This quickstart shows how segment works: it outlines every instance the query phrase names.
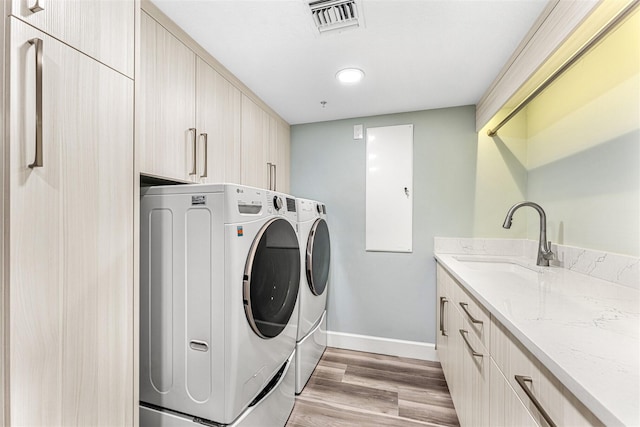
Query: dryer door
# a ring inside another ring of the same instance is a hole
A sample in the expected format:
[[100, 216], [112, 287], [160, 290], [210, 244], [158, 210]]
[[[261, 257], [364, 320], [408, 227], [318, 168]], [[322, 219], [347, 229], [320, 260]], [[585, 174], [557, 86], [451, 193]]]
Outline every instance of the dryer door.
[[312, 225], [307, 243], [306, 254], [306, 271], [307, 281], [311, 291], [315, 295], [322, 295], [326, 288], [328, 280], [330, 261], [330, 238], [327, 224], [324, 219], [319, 219]]
[[243, 288], [245, 314], [249, 323], [256, 334], [263, 338], [271, 338], [280, 334], [288, 324], [297, 300], [300, 277], [300, 254], [297, 236], [294, 229], [289, 222], [283, 219], [276, 218], [264, 225], [255, 238], [246, 263], [244, 275]]

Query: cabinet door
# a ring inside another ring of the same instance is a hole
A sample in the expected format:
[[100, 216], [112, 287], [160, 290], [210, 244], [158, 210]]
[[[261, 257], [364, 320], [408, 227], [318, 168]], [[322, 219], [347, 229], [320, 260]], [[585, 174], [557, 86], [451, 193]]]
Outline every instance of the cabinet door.
[[[9, 19], [10, 45], [9, 169], [9, 207], [9, 333], [9, 403], [10, 425], [61, 425], [61, 383], [63, 318], [62, 301], [64, 294], [62, 259], [62, 228], [63, 224], [61, 200], [62, 154], [60, 133], [64, 127], [51, 115], [56, 113], [56, 99], [66, 99], [67, 95], [56, 85], [68, 63], [61, 61], [62, 45], [16, 19]], [[44, 48], [42, 88], [43, 114], [43, 160], [46, 167], [28, 168], [35, 158], [36, 122], [36, 46], [28, 43], [35, 37], [42, 39]]]
[[257, 105], [246, 96], [242, 94], [242, 136], [241, 149], [242, 157], [241, 172], [242, 184], [262, 188], [269, 188], [269, 175], [270, 169], [267, 163], [269, 136], [269, 116]]
[[281, 191], [277, 178], [278, 170], [278, 120], [274, 117], [268, 114], [267, 113], [268, 121], [268, 130], [267, 153], [266, 161], [268, 169], [267, 173], [268, 185], [267, 183], [268, 189]]
[[83, 0], [11, 0], [11, 14], [50, 35], [60, 40], [132, 78], [134, 67], [134, 27], [136, 3], [132, 0], [122, 0], [118, 1], [108, 0], [89, 1]]
[[436, 342], [438, 355], [444, 373], [447, 379], [451, 377], [451, 373], [449, 361], [450, 356], [449, 347], [449, 342], [450, 326], [448, 313], [452, 310], [451, 301], [449, 296], [447, 274], [440, 264], [436, 264], [437, 285], [436, 318], [438, 328], [436, 332]]
[[[462, 322], [463, 328], [457, 332], [466, 331], [466, 333], [460, 335], [462, 339], [463, 347], [463, 374], [462, 389], [464, 405], [465, 405], [463, 417], [465, 421], [461, 421], [461, 425], [486, 426], [490, 425], [489, 415], [490, 403], [490, 356], [488, 351], [477, 337], [470, 333], [470, 324], [465, 320]], [[468, 339], [464, 340], [463, 335]]]
[[495, 363], [491, 359], [490, 370], [490, 382], [491, 398], [489, 411], [490, 417], [489, 421], [491, 426], [498, 427], [537, 427], [538, 425], [516, 395], [514, 391], [508, 383]]
[[141, 30], [140, 91], [140, 99], [138, 103], [140, 134], [138, 151], [140, 156], [140, 172], [178, 180], [196, 179], [196, 165], [194, 161], [198, 135], [195, 126], [195, 54], [147, 14], [143, 12], [141, 16]]
[[[132, 425], [134, 416], [133, 315], [133, 81], [16, 19], [11, 19], [10, 82], [10, 239], [9, 362], [11, 366], [9, 383], [10, 425]], [[35, 156], [36, 46], [28, 42], [36, 38], [42, 40], [42, 166], [29, 168]]]
[[197, 60], [196, 109], [198, 135], [198, 182], [226, 182], [239, 183], [241, 178], [240, 174], [241, 166], [240, 150], [241, 142], [241, 92], [198, 56]]
[[277, 184], [277, 190], [282, 192], [289, 193], [290, 189], [290, 126], [281, 120], [277, 120], [277, 158], [276, 162], [277, 168], [276, 174]]

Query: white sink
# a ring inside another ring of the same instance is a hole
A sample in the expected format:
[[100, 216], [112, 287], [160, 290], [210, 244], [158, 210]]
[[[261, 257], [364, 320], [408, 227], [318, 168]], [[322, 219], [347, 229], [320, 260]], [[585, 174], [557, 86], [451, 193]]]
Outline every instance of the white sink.
[[538, 272], [541, 272], [541, 269], [535, 268], [530, 268], [510, 260], [495, 258], [464, 256], [455, 256], [454, 258], [466, 268], [477, 271], [499, 273], [512, 273], [527, 277], [536, 280]]

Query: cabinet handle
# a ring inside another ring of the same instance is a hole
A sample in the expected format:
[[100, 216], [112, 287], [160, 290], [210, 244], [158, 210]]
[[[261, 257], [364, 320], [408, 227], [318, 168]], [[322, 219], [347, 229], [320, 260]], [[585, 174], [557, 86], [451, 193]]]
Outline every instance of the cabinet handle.
[[36, 107], [35, 115], [36, 121], [35, 144], [35, 157], [34, 162], [28, 165], [28, 168], [43, 167], [43, 132], [42, 125], [43, 103], [43, 40], [39, 38], [34, 38], [29, 40], [29, 44], [35, 45], [36, 73]]
[[206, 133], [202, 133], [200, 137], [204, 137], [204, 169], [203, 174], [200, 175], [201, 178], [206, 178], [208, 175], [208, 134]]
[[268, 170], [268, 189], [271, 191], [273, 191], [273, 184], [272, 186], [273, 180], [273, 167], [272, 169], [273, 164], [271, 162], [267, 162]]
[[464, 312], [465, 312], [473, 324], [483, 324], [483, 321], [475, 318], [473, 316], [468, 310], [467, 308], [468, 304], [466, 303], [461, 302], [459, 303]]
[[29, 9], [32, 13], [36, 13], [40, 11], [44, 10], [44, 8], [42, 4], [41, 6], [40, 0], [35, 0], [33, 6], [28, 7]]
[[272, 164], [273, 170], [273, 191], [277, 191], [277, 167], [275, 163]]
[[483, 357], [483, 354], [478, 352], [474, 350], [467, 338], [468, 331], [461, 329], [459, 331], [463, 339], [474, 357]]
[[189, 128], [189, 132], [193, 132], [193, 157], [192, 161], [193, 163], [193, 168], [189, 175], [197, 175], [197, 132], [196, 128]]
[[529, 398], [533, 404], [545, 420], [549, 425], [551, 427], [556, 427], [556, 425], [529, 388], [526, 384], [527, 382], [532, 383], [532, 378], [527, 376], [515, 375], [515, 379], [520, 386]]
[[440, 329], [441, 335], [446, 336], [448, 336], [444, 325], [444, 304], [449, 302], [449, 300], [445, 297], [440, 297]]

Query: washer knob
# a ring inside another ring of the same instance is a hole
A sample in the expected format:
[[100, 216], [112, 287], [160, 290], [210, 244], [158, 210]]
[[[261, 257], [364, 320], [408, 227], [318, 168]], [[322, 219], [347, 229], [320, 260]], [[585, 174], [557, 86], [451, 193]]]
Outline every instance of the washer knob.
[[319, 215], [320, 214], [322, 213], [321, 205], [320, 204], [316, 204], [316, 209]]
[[283, 206], [283, 204], [282, 199], [278, 196], [274, 196], [273, 200], [273, 204], [276, 210], [276, 211], [280, 211]]

